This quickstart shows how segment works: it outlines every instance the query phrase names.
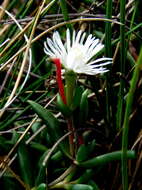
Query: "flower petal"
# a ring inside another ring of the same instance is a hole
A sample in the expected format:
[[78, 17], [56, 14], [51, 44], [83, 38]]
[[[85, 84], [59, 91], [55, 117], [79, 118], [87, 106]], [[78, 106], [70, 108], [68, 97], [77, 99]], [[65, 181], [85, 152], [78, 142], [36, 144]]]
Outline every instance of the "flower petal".
[[69, 29], [67, 29], [66, 34], [66, 43], [67, 47], [67, 51], [68, 53], [71, 47], [71, 40], [70, 33]]
[[80, 30], [77, 34], [75, 41], [76, 44], [79, 44], [80, 38], [81, 38], [82, 30]]
[[108, 72], [108, 69], [104, 68], [104, 66], [105, 66], [112, 63], [112, 58], [107, 58], [105, 57], [97, 59], [93, 61], [89, 62], [104, 46], [100, 41], [101, 40], [97, 39], [90, 34], [85, 41], [86, 33], [81, 30], [79, 30], [77, 34], [74, 29], [73, 33], [71, 38], [71, 33], [69, 29], [67, 29], [66, 34], [66, 42], [64, 45], [59, 34], [56, 30], [53, 34], [52, 40], [48, 38], [47, 37], [47, 41], [44, 44], [44, 49], [45, 53], [51, 57], [59, 58], [60, 59], [63, 66], [68, 70], [72, 70], [77, 73], [82, 73], [90, 75], [94, 75], [96, 74]]

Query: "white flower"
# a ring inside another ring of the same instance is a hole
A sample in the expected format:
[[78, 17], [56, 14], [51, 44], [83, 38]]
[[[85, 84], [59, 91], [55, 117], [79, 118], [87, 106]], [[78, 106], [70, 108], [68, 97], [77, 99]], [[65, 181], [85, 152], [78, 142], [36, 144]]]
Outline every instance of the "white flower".
[[103, 73], [109, 71], [103, 67], [111, 63], [112, 63], [112, 58], [107, 58], [105, 57], [90, 61], [104, 46], [101, 42], [90, 34], [85, 41], [86, 33], [81, 31], [81, 29], [77, 34], [74, 30], [71, 38], [71, 35], [69, 29], [67, 29], [66, 34], [66, 41], [64, 45], [63, 43], [60, 36], [58, 32], [56, 30], [53, 34], [52, 40], [48, 37], [47, 40], [44, 44], [44, 49], [45, 53], [51, 57], [52, 59], [57, 58], [59, 58], [62, 64], [65, 68], [65, 69], [74, 71], [76, 73], [82, 73], [90, 75], [94, 75], [99, 73]]

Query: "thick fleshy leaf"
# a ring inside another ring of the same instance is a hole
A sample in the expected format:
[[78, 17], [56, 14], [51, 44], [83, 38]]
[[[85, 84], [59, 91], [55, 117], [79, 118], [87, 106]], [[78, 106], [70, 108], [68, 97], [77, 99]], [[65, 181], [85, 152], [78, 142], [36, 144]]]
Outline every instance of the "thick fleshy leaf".
[[68, 190], [93, 190], [93, 187], [91, 185], [81, 184], [68, 184], [68, 186], [67, 184], [65, 188]]
[[74, 93], [73, 101], [71, 107], [72, 110], [74, 110], [80, 105], [81, 97], [83, 92], [83, 88], [81, 87], [76, 87]]
[[[116, 151], [109, 153], [95, 157], [91, 159], [84, 162], [78, 163], [77, 161], [77, 165], [82, 166], [80, 167], [90, 168], [98, 166], [103, 166], [103, 165], [108, 163], [112, 161], [122, 160], [121, 159], [122, 155], [122, 151]], [[130, 159], [134, 159], [135, 157], [135, 152], [133, 151], [127, 151], [127, 158]]]
[[37, 187], [37, 190], [46, 190], [47, 188], [46, 184], [43, 183], [41, 184]]
[[88, 94], [88, 90], [85, 90], [82, 95], [80, 104], [80, 108], [79, 119], [80, 124], [84, 123], [86, 121], [88, 114], [88, 96], [87, 98]]
[[22, 145], [21, 143], [18, 149], [18, 157], [20, 169], [22, 178], [25, 184], [29, 185], [31, 188], [33, 184], [33, 171], [31, 162], [30, 155], [26, 146], [26, 144], [25, 146], [22, 142]]
[[84, 145], [86, 144], [82, 144], [79, 148], [77, 152], [76, 159], [78, 162], [82, 162], [88, 159], [90, 155], [94, 150], [95, 144], [96, 146], [95, 140], [93, 140], [90, 144]]
[[[50, 136], [54, 143], [58, 141], [64, 134], [63, 135], [63, 130], [64, 129], [60, 128], [59, 122], [55, 116], [50, 112], [39, 104], [33, 101], [28, 101], [30, 105], [31, 105], [33, 109], [44, 122], [47, 126], [47, 129]], [[68, 155], [68, 143], [67, 145], [66, 141], [62, 141], [59, 145], [59, 146], [63, 152], [67, 155]]]
[[72, 113], [72, 112], [69, 107], [65, 104], [64, 103], [62, 100], [60, 95], [58, 93], [57, 98], [57, 106], [60, 111], [65, 117], [69, 117]]
[[76, 180], [75, 181], [76, 184], [86, 183], [91, 179], [94, 174], [95, 173], [93, 169], [88, 169]]
[[57, 119], [58, 118], [55, 118], [53, 114], [39, 104], [35, 102], [30, 100], [30, 101], [27, 102], [31, 105], [33, 109], [44, 122], [47, 126], [48, 131], [50, 135], [51, 135], [55, 142], [61, 137], [63, 136], [63, 134], [61, 128], [59, 128], [59, 123]]

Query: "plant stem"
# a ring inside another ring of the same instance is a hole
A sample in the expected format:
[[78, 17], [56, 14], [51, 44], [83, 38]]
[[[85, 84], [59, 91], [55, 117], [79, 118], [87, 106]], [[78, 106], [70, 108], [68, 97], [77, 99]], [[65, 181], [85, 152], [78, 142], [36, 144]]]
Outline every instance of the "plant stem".
[[[122, 25], [120, 25], [120, 72], [123, 76], [125, 73], [125, 65], [126, 53], [126, 49], [125, 32], [125, 12], [126, 12], [125, 10], [126, 0], [120, 0], [120, 23], [121, 21]], [[116, 125], [117, 129], [120, 129], [122, 125], [123, 115], [122, 116], [123, 112], [124, 95], [124, 88], [125, 86], [124, 81], [121, 77], [120, 82], [120, 86], [118, 96], [117, 114], [116, 119]]]
[[[110, 22], [106, 22], [105, 29], [105, 51], [106, 57], [112, 57], [112, 53], [111, 38], [111, 24]], [[108, 123], [110, 123], [110, 116], [111, 118], [110, 113], [110, 94], [113, 94], [111, 93], [110, 93], [111, 87], [110, 80], [111, 82], [110, 77], [110, 72], [106, 74], [106, 114]], [[107, 19], [111, 19], [112, 15], [112, 0], [107, 0], [106, 6], [107, 4], [106, 11], [106, 15]]]
[[[65, 21], [69, 21], [70, 20], [68, 12], [66, 0], [60, 0], [60, 4], [63, 16]], [[71, 31], [72, 27], [71, 24], [66, 24], [66, 25]]]
[[61, 72], [61, 64], [60, 59], [56, 59], [58, 58], [54, 59], [53, 60], [54, 64], [55, 63], [57, 71], [56, 69], [56, 77], [59, 89], [59, 93], [61, 97], [63, 102], [64, 102], [65, 105], [66, 103], [66, 99], [64, 91], [64, 86], [62, 81]]
[[[66, 71], [65, 77], [66, 85], [66, 96], [67, 104], [70, 108], [73, 102], [74, 92], [76, 81], [76, 79], [77, 75], [72, 71]], [[68, 131], [71, 131], [72, 132], [70, 136], [69, 137], [70, 148], [70, 152], [73, 157], [74, 153], [74, 133], [73, 120], [72, 116], [68, 118], [67, 119]]]
[[67, 105], [70, 107], [72, 103], [73, 99], [75, 86], [76, 82], [76, 77], [77, 77], [76, 73], [75, 73], [72, 71], [66, 71], [65, 77], [66, 85], [66, 95]]
[[73, 130], [74, 132], [73, 121], [72, 117], [68, 118], [67, 119], [67, 123], [68, 131], [71, 132], [72, 132], [69, 136], [69, 143], [70, 149], [70, 153], [73, 158], [74, 154], [74, 134]]
[[[106, 56], [111, 57], [112, 57], [112, 53], [111, 40], [111, 32], [112, 34], [111, 26], [111, 22], [106, 22], [105, 29], [105, 43], [106, 45], [105, 50]], [[107, 0], [106, 15], [107, 19], [111, 19], [112, 17], [112, 0]]]
[[129, 123], [130, 122], [129, 118], [131, 113], [133, 101], [134, 93], [136, 89], [136, 87], [138, 80], [140, 72], [142, 65], [142, 49], [141, 49], [139, 57], [137, 62], [136, 65], [131, 82], [130, 88], [126, 102], [126, 109], [124, 117], [123, 127], [122, 142], [122, 178], [123, 190], [127, 190], [128, 188], [128, 181], [127, 164], [127, 156], [128, 140]]

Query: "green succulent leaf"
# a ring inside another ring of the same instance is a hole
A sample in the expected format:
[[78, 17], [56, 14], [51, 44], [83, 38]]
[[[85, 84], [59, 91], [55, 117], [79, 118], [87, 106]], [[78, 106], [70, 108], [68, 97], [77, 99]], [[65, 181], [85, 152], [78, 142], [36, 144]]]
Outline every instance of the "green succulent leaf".
[[91, 185], [81, 184], [70, 184], [66, 186], [66, 189], [69, 190], [93, 190], [93, 187]]
[[[60, 127], [59, 122], [55, 116], [50, 112], [39, 104], [33, 101], [28, 101], [28, 102], [31, 106], [33, 109], [43, 121], [47, 126], [47, 130], [49, 134], [52, 138], [54, 143], [58, 141], [64, 134], [63, 135], [63, 131]], [[59, 146], [63, 152], [67, 155], [68, 155], [68, 143], [67, 145], [66, 141], [62, 141], [59, 145]]]
[[69, 117], [72, 113], [72, 112], [69, 107], [65, 104], [63, 102], [59, 94], [57, 96], [57, 106], [60, 111], [65, 117]]
[[76, 156], [76, 160], [79, 162], [85, 161], [88, 156], [88, 149], [85, 144], [82, 144], [79, 148]]
[[38, 190], [46, 190], [46, 186], [47, 188], [46, 184], [43, 183], [39, 185], [37, 189]]
[[32, 190], [47, 190], [47, 185], [44, 183], [42, 183], [37, 187], [32, 188]]
[[71, 107], [72, 110], [75, 110], [80, 104], [81, 99], [83, 91], [83, 88], [81, 87], [76, 87], [75, 90], [73, 100]]
[[[121, 159], [122, 155], [122, 151], [116, 151], [109, 153], [95, 157], [91, 159], [84, 162], [78, 163], [77, 164], [82, 167], [89, 168], [100, 166], [104, 166], [103, 165], [108, 163], [112, 161], [122, 160]], [[132, 159], [136, 158], [135, 157], [135, 152], [133, 151], [127, 151], [127, 158]]]
[[88, 169], [82, 174], [84, 175], [82, 175], [76, 180], [75, 181], [76, 184], [86, 183], [87, 182], [91, 179], [94, 174], [94, 170], [92, 169]]
[[29, 100], [28, 102], [31, 106], [33, 109], [44, 122], [47, 126], [47, 128], [49, 133], [55, 141], [56, 142], [59, 138], [63, 136], [62, 130], [59, 127], [59, 123], [57, 119], [58, 118], [55, 118], [53, 114], [39, 104], [33, 101]]
[[94, 139], [91, 143], [87, 144], [82, 144], [79, 148], [76, 156], [76, 160], [79, 162], [82, 162], [88, 159], [90, 155], [94, 150], [94, 148], [96, 144], [95, 140]]
[[86, 89], [83, 93], [81, 98], [80, 105], [79, 119], [80, 123], [81, 124], [85, 122], [87, 118], [88, 114], [88, 89]]
[[21, 172], [21, 175], [23, 179], [25, 184], [29, 185], [31, 187], [33, 184], [33, 171], [31, 162], [30, 155], [26, 146], [22, 143], [22, 145], [21, 143], [18, 149], [18, 156], [19, 164]]

